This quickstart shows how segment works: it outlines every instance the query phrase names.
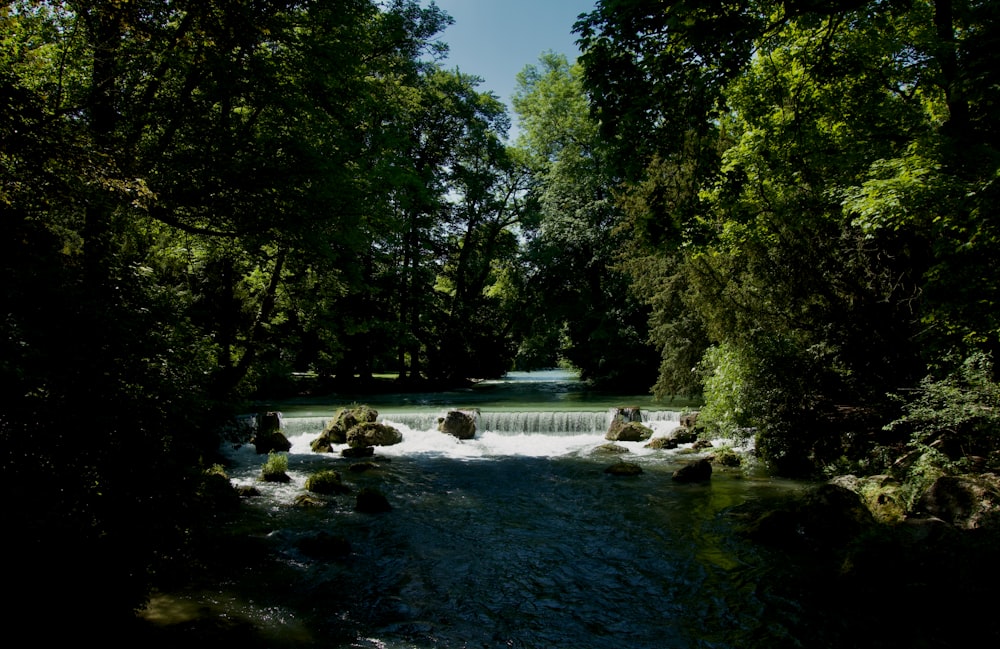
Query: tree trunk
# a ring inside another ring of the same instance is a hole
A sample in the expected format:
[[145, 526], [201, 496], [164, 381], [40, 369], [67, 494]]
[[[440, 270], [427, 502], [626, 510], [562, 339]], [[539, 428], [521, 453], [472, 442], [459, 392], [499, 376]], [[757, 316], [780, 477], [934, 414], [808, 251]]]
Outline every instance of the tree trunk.
[[[90, 90], [86, 105], [89, 133], [97, 152], [96, 160], [102, 180], [110, 180], [118, 171], [115, 164], [122, 154], [116, 143], [116, 132], [118, 125], [116, 94], [119, 48], [122, 36], [122, 19], [113, 8], [102, 7], [83, 14], [93, 41], [93, 62], [91, 71]], [[101, 186], [94, 188], [87, 200], [83, 233], [86, 282], [99, 304], [109, 299], [112, 248], [112, 223], [116, 200], [107, 189]]]
[[954, 21], [954, 8], [951, 0], [937, 0], [934, 4], [934, 22], [938, 39], [938, 52], [937, 56], [942, 74], [942, 84], [949, 110], [949, 118], [942, 128], [947, 135], [961, 139], [969, 135], [969, 110], [968, 103], [961, 85]]

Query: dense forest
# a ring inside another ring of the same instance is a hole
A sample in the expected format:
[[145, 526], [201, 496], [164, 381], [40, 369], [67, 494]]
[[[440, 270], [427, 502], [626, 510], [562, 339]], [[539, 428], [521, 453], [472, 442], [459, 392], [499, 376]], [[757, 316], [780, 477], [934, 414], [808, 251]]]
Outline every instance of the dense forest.
[[[877, 472], [915, 453], [939, 467], [995, 464], [1000, 398], [991, 356], [1000, 346], [1000, 213], [1000, 5], [985, 0], [763, 1], [747, 2], [602, 0], [575, 25], [583, 54], [576, 63], [547, 52], [519, 75], [513, 114], [473, 75], [448, 67], [442, 32], [452, 19], [433, 4], [409, 0], [119, 0], [47, 2], [22, 0], [0, 4], [0, 236], [4, 315], [0, 325], [0, 462], [25, 563], [40, 571], [18, 596], [27, 602], [53, 594], [86, 610], [93, 585], [103, 583], [120, 611], [140, 605], [150, 583], [180, 561], [208, 512], [203, 474], [222, 426], [249, 398], [372, 385], [386, 374], [399, 386], [445, 386], [563, 363], [596, 385], [703, 398], [702, 425], [713, 434], [755, 438], [758, 453], [779, 472], [805, 476], [832, 469]], [[516, 141], [507, 137], [513, 116], [520, 126]]]

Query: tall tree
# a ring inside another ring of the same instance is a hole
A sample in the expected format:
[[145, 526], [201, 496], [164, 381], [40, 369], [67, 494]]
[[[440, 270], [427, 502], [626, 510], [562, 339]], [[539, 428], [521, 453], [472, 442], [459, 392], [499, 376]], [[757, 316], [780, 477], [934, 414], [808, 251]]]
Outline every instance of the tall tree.
[[[991, 192], [996, 171], [995, 128], [987, 108], [994, 100], [984, 75], [991, 57], [983, 47], [996, 39], [996, 10], [981, 2], [859, 2], [833, 5], [801, 2], [725, 4], [712, 2], [604, 3], [577, 26], [583, 38], [586, 79], [607, 136], [618, 144], [620, 167], [627, 174], [630, 220], [650, 245], [651, 258], [643, 272], [679, 268], [683, 282], [665, 283], [698, 318], [709, 343], [717, 345], [705, 367], [713, 378], [724, 372], [734, 381], [710, 380], [706, 411], [727, 427], [760, 425], [759, 450], [789, 470], [807, 467], [810, 459], [838, 457], [855, 435], [826, 431], [842, 406], [882, 407], [887, 392], [913, 383], [922, 365], [953, 344], [996, 346], [997, 327], [975, 304], [993, 303], [991, 275], [969, 250], [993, 250], [992, 210], [979, 201]], [[667, 375], [685, 370], [668, 364], [689, 359], [665, 353]], [[980, 297], [970, 300], [960, 276], [972, 280]], [[663, 134], [636, 145], [637, 133]], [[666, 331], [665, 343], [676, 341], [676, 331]]]
[[[495, 265], [511, 252], [512, 240], [511, 227], [521, 219], [519, 177], [524, 174], [510, 160], [502, 140], [509, 124], [504, 107], [493, 95], [476, 90], [482, 79], [431, 65], [422, 71], [407, 107], [394, 121], [396, 142], [389, 167], [389, 212], [396, 221], [383, 245], [399, 259], [394, 291], [383, 296], [394, 303], [398, 314], [397, 368], [402, 379], [457, 379], [504, 373], [506, 366], [502, 327], [485, 295], [494, 280]], [[493, 351], [479, 356], [488, 345]]]
[[530, 262], [533, 268], [527, 289], [532, 316], [526, 353], [542, 345], [556, 346], [554, 351], [580, 369], [583, 378], [629, 389], [649, 387], [655, 372], [655, 350], [646, 344], [647, 309], [630, 291], [622, 266], [625, 238], [619, 229], [621, 214], [614, 201], [615, 178], [611, 173], [596, 122], [590, 117], [579, 65], [571, 65], [563, 55], [543, 54], [538, 66], [528, 66], [520, 73], [513, 103], [521, 124], [521, 145], [531, 163], [541, 212], [537, 224], [527, 231]]
[[[354, 277], [346, 272], [366, 243], [357, 233], [371, 199], [369, 179], [358, 174], [379, 156], [378, 88], [436, 46], [430, 40], [447, 19], [438, 9], [413, 2], [153, 1], [25, 2], [0, 5], [0, 167], [5, 318], [0, 321], [2, 479], [24, 529], [25, 559], [40, 570], [18, 589], [25, 609], [43, 610], [50, 583], [60, 583], [83, 624], [98, 625], [143, 603], [152, 574], [181, 555], [196, 521], [200, 465], [216, 448], [215, 428], [233, 400], [303, 332], [324, 330], [318, 321]], [[78, 560], [53, 564], [71, 537]], [[321, 340], [327, 354], [340, 354], [342, 340]], [[93, 598], [94, 583], [104, 583], [114, 598]], [[321, 310], [308, 305], [315, 295], [325, 300]]]

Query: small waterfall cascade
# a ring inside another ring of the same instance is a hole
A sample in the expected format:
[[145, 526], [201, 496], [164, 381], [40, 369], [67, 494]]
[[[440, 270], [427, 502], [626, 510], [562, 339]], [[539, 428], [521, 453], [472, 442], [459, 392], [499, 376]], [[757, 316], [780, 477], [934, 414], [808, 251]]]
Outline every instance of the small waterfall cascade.
[[520, 412], [493, 412], [481, 413], [478, 422], [477, 429], [501, 435], [528, 434], [563, 435], [592, 434], [606, 431], [611, 419], [608, 412], [554, 411], [522, 411]]
[[[617, 409], [613, 408], [605, 411], [540, 411], [492, 412], [480, 413], [478, 429], [498, 434], [532, 434], [557, 435], [604, 434], [608, 429]], [[676, 426], [679, 421], [679, 413], [674, 411], [651, 411], [642, 413], [642, 421], [648, 425], [658, 422], [664, 422]], [[657, 425], [654, 429], [664, 427]]]
[[[477, 415], [477, 434], [490, 433], [497, 435], [603, 435], [608, 429], [617, 409], [593, 411], [578, 410], [484, 411]], [[448, 408], [437, 411], [418, 410], [406, 411], [388, 411], [379, 414], [379, 421], [415, 431], [437, 430], [439, 419], [448, 412]], [[318, 435], [333, 417], [282, 417], [281, 424], [283, 433], [289, 438], [305, 435]], [[642, 410], [641, 415], [642, 423], [653, 429], [656, 434], [666, 434], [679, 425], [680, 412], [675, 410]], [[455, 408], [461, 410], [470, 410], [466, 408]]]

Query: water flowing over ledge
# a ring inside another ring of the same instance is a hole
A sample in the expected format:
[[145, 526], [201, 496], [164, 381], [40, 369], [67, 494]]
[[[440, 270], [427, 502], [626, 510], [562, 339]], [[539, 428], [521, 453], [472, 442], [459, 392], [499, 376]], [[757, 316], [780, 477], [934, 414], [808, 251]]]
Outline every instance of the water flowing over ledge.
[[[477, 418], [477, 433], [474, 439], [461, 441], [437, 431], [438, 421], [448, 410], [411, 410], [380, 413], [378, 421], [396, 428], [403, 434], [403, 443], [394, 446], [378, 448], [380, 454], [391, 456], [426, 454], [466, 458], [475, 457], [505, 456], [554, 457], [581, 452], [606, 443], [605, 436], [614, 411], [481, 411]], [[292, 453], [311, 453], [309, 444], [330, 420], [331, 417], [285, 417], [282, 422], [283, 432], [293, 444]], [[675, 411], [653, 411], [643, 413], [643, 422], [658, 435], [665, 435], [678, 425], [680, 413]], [[623, 443], [636, 453], [642, 453], [643, 443]]]

